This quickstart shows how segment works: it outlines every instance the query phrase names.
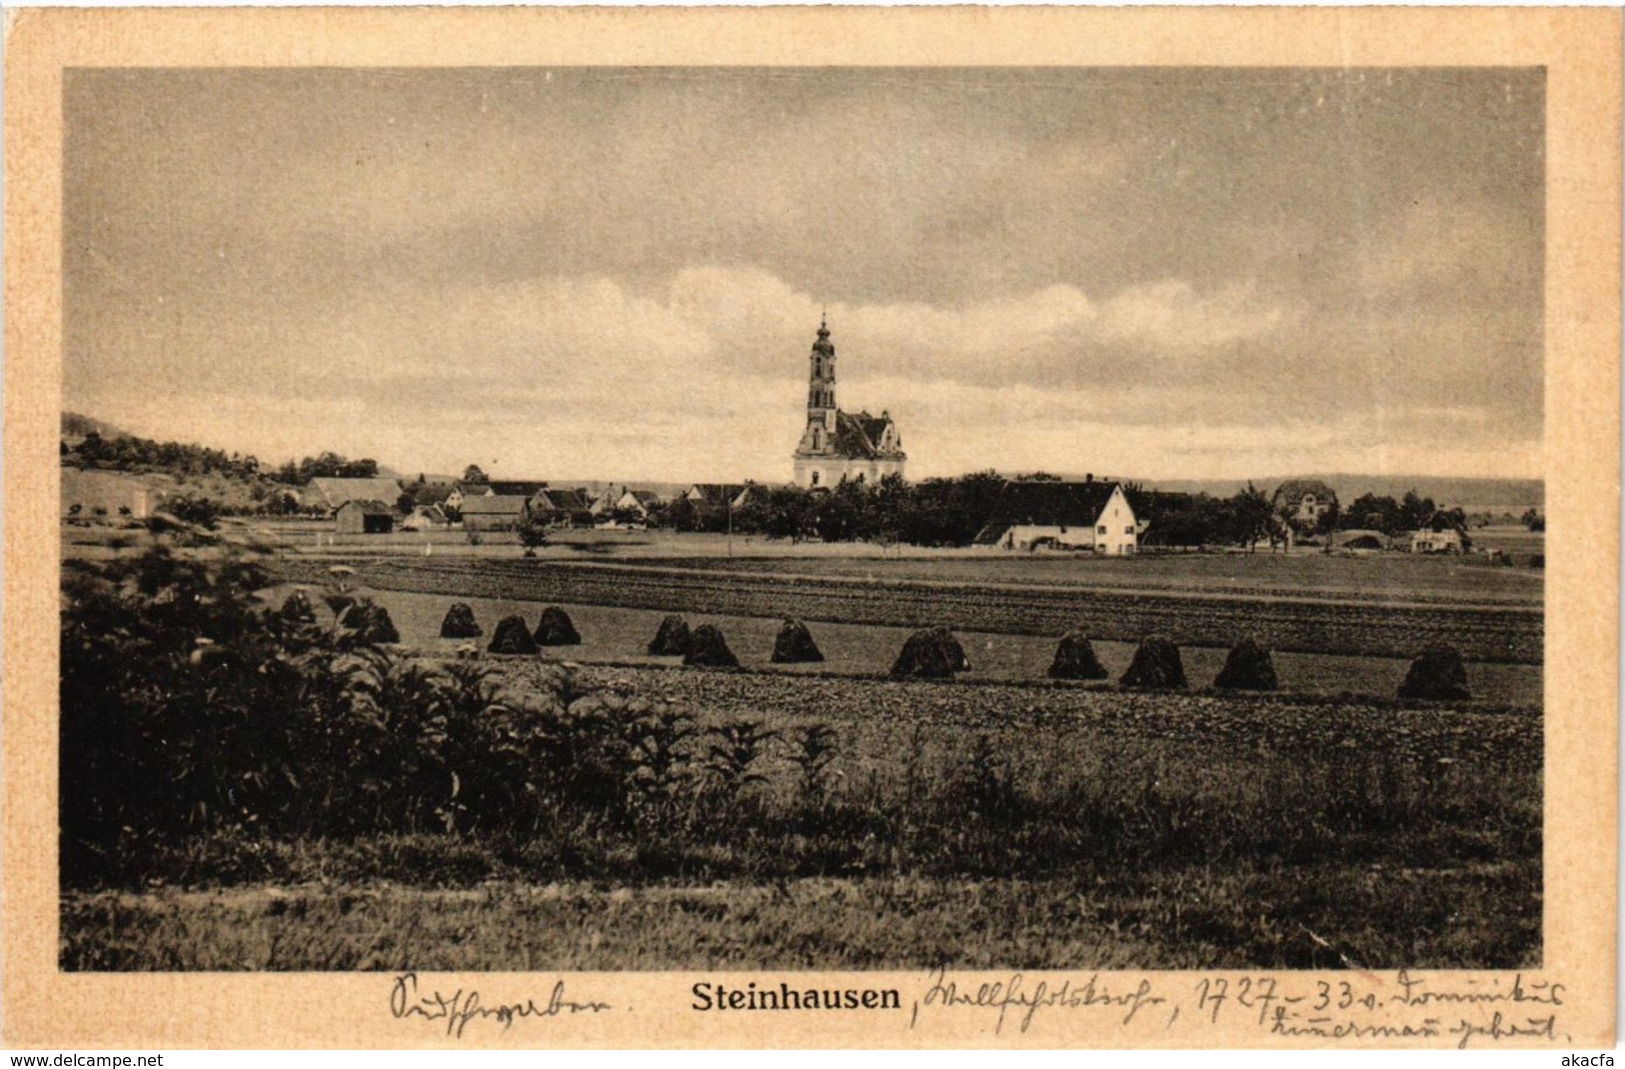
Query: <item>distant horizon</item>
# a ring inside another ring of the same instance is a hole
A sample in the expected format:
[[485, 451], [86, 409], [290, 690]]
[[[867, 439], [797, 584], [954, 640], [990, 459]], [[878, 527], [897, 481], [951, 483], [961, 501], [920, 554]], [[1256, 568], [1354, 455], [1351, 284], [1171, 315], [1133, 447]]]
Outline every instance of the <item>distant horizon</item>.
[[63, 402], [149, 435], [221, 441], [261, 457], [297, 454], [306, 444], [443, 471], [464, 458], [503, 475], [562, 467], [632, 472], [656, 481], [787, 478], [805, 419], [809, 346], [825, 312], [836, 344], [838, 406], [894, 416], [913, 479], [988, 468], [1150, 472], [1142, 478], [1226, 478], [1252, 470], [1448, 471], [1460, 476], [1530, 477], [1543, 466], [1544, 74], [1540, 69], [1075, 68], [70, 69], [63, 78]]

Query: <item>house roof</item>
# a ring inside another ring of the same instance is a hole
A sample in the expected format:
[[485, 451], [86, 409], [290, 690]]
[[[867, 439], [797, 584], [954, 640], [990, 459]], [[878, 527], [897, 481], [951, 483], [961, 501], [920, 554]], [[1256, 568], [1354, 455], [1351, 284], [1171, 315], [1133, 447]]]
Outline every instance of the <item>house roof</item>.
[[1285, 481], [1277, 488], [1272, 498], [1276, 505], [1286, 504], [1295, 508], [1306, 494], [1314, 494], [1318, 501], [1333, 501], [1338, 500], [1335, 491], [1323, 481], [1312, 479], [1296, 479]]
[[568, 512], [589, 510], [592, 502], [583, 490], [547, 489], [536, 496], [536, 503], [543, 508], [549, 508], [555, 511]]
[[655, 505], [661, 503], [661, 498], [659, 494], [653, 491], [645, 490], [628, 490], [632, 497], [641, 504], [645, 506]]
[[336, 508], [353, 499], [376, 500], [394, 502], [402, 492], [401, 485], [397, 479], [383, 478], [362, 478], [317, 477], [310, 479], [310, 487], [329, 508]]
[[838, 410], [836, 414], [836, 425], [833, 450], [835, 456], [845, 459], [870, 459], [901, 456], [896, 449], [883, 450], [878, 446], [887, 427], [894, 423], [888, 415], [872, 416], [865, 412], [854, 414]]
[[504, 515], [517, 516], [524, 512], [530, 499], [525, 495], [477, 495], [464, 498], [461, 511], [465, 518], [471, 515]]
[[745, 484], [694, 484], [690, 489], [689, 496], [698, 496], [701, 501], [707, 504], [722, 505], [727, 504], [737, 499], [746, 489]]
[[510, 496], [514, 495], [530, 497], [547, 488], [548, 484], [544, 481], [532, 481], [492, 480], [488, 485], [492, 494], [503, 496]]
[[339, 509], [355, 509], [369, 516], [393, 516], [395, 512], [394, 507], [376, 499], [369, 499], [351, 498], [342, 505]]
[[1044, 481], [1011, 481], [1005, 483], [984, 528], [1006, 528], [1012, 526], [1094, 526], [1102, 510], [1120, 484], [1108, 481], [1072, 482]]
[[413, 514], [437, 523], [447, 522], [446, 514], [439, 504], [429, 504], [427, 505], [419, 505], [413, 510]]

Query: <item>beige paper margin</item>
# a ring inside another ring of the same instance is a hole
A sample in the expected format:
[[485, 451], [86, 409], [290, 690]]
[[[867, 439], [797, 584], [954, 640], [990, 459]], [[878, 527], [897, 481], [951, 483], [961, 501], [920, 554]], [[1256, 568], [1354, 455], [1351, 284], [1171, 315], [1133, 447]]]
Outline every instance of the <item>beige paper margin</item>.
[[[1547, 67], [1547, 257], [1545, 441], [1547, 499], [1545, 959], [1526, 979], [1565, 984], [1559, 1047], [1612, 1045], [1615, 1015], [1618, 469], [1619, 453], [1620, 13], [1601, 9], [975, 9], [595, 9], [9, 10], [5, 87], [5, 479], [3, 800], [0, 901], [4, 959], [0, 1035], [11, 1048], [555, 1046], [881, 1046], [1307, 1046], [1308, 1040], [1275, 1041], [1236, 1015], [1219, 1028], [1201, 1026], [1189, 995], [1197, 974], [1144, 974], [1188, 1003], [1175, 1028], [1116, 1027], [1108, 1015], [1046, 1011], [1025, 1034], [1009, 1025], [995, 1035], [990, 1015], [931, 1013], [911, 1032], [906, 1013], [696, 1013], [688, 1009], [690, 973], [572, 974], [571, 991], [633, 1008], [604, 1018], [520, 1022], [505, 1032], [476, 1022], [460, 1043], [430, 1026], [393, 1021], [386, 1010], [391, 977], [378, 974], [61, 974], [57, 969], [55, 714], [61, 308], [59, 239], [62, 69], [73, 66], [989, 65], [1538, 66]], [[535, 976], [427, 977], [439, 989], [478, 985], [489, 1001], [545, 993]], [[906, 1000], [925, 991], [922, 972], [848, 974], [859, 986], [900, 987]], [[1316, 979], [1392, 985], [1393, 974], [1278, 974], [1302, 986]], [[1343, 1039], [1329, 1046], [1393, 1046], [1404, 1041]], [[1510, 974], [1453, 974], [1452, 979], [1511, 982]], [[1112, 986], [1127, 986], [1138, 974], [1107, 974]]]

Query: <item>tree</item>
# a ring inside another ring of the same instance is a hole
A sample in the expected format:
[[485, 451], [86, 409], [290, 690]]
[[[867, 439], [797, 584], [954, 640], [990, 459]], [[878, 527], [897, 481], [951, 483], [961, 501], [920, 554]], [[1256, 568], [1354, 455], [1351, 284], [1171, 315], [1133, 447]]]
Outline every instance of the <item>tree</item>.
[[462, 481], [466, 483], [481, 484], [487, 484], [490, 480], [478, 465], [470, 464], [464, 469]]
[[1229, 504], [1231, 534], [1237, 543], [1246, 546], [1251, 553], [1260, 539], [1270, 537], [1272, 524], [1273, 509], [1268, 495], [1249, 481], [1246, 487], [1231, 498]]
[[544, 524], [527, 508], [523, 513], [516, 527], [516, 532], [520, 543], [524, 548], [524, 557], [534, 557], [536, 549], [547, 543], [547, 532]]
[[1545, 516], [1532, 506], [1521, 516], [1521, 522], [1529, 532], [1544, 532], [1546, 525]]
[[396, 511], [403, 514], [410, 514], [413, 510], [416, 504], [416, 497], [410, 492], [402, 492], [396, 500], [395, 505]]

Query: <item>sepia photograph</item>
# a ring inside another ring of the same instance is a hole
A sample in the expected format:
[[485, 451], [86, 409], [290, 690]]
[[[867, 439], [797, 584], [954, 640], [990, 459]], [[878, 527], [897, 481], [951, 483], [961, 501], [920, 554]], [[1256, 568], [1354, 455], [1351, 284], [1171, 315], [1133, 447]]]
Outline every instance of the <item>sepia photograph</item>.
[[1612, 1033], [1617, 814], [1619, 56], [1592, 43], [1619, 13], [760, 11], [63, 12], [20, 21], [8, 57], [4, 927], [7, 1043], [178, 1046], [1271, 1046], [1582, 1047]]
[[72, 70], [64, 82], [60, 955], [64, 969], [850, 969], [958, 966], [1197, 968], [1511, 968], [1541, 964], [1543, 562], [1542, 331], [1544, 73], [1537, 69], [595, 69]]

